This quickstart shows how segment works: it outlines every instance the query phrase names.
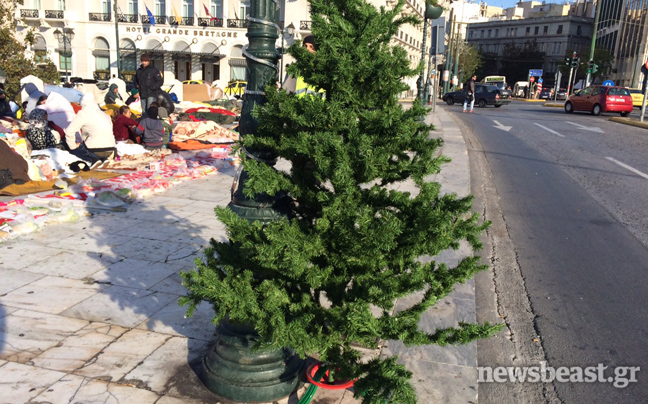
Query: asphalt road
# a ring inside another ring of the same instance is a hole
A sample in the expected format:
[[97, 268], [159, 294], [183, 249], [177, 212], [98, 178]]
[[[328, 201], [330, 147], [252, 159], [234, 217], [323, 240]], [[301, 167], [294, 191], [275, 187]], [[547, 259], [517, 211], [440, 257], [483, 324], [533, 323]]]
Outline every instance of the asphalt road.
[[[473, 114], [461, 113], [461, 106], [442, 106], [460, 121], [468, 141], [473, 185], [485, 189], [481, 202], [487, 218], [492, 219], [501, 214], [501, 224], [495, 219], [491, 238], [494, 245], [490, 259], [496, 267], [493, 304], [493, 308], [508, 324], [513, 364], [546, 359], [551, 367], [568, 367], [607, 366], [604, 378], [620, 382], [631, 374], [615, 376], [615, 367], [624, 366], [640, 367], [636, 381], [624, 388], [614, 387], [611, 382], [577, 383], [573, 382], [546, 384], [539, 393], [548, 402], [581, 403], [648, 403], [648, 267], [648, 131], [607, 121], [614, 114], [604, 114], [598, 117], [583, 113], [567, 114], [560, 108], [544, 108], [542, 104], [515, 102], [501, 108], [476, 108]], [[526, 402], [518, 384], [509, 394], [515, 394], [518, 398], [505, 401], [506, 389], [480, 388], [480, 402]], [[481, 355], [480, 365], [499, 365], [501, 354]], [[505, 280], [518, 270], [521, 282], [517, 284]], [[481, 159], [483, 165], [473, 164], [473, 157]], [[487, 397], [491, 393], [500, 396], [496, 399]], [[523, 385], [537, 390], [539, 385]]]

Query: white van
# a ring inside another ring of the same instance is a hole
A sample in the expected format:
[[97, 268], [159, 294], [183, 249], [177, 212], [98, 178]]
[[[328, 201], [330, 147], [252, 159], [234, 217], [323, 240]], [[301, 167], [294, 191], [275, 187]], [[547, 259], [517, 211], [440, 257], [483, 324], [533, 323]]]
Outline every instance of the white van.
[[526, 81], [519, 81], [515, 83], [512, 96], [515, 97], [519, 98], [524, 97], [524, 92], [525, 86], [528, 90], [530, 82]]

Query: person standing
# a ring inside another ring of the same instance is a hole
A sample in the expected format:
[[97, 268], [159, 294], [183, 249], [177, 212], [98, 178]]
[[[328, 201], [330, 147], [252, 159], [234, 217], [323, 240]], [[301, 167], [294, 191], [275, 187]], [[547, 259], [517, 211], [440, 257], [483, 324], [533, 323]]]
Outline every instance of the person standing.
[[141, 58], [141, 64], [136, 73], [134, 83], [140, 94], [140, 99], [143, 112], [147, 111], [151, 103], [156, 101], [159, 92], [163, 83], [163, 79], [159, 70], [152, 65], [148, 55], [143, 55]]
[[475, 91], [475, 82], [478, 76], [473, 75], [466, 83], [464, 90], [466, 94], [465, 99], [463, 105], [463, 113], [467, 112], [467, 107], [469, 101], [470, 103], [470, 112], [473, 112], [475, 97], [474, 95]]

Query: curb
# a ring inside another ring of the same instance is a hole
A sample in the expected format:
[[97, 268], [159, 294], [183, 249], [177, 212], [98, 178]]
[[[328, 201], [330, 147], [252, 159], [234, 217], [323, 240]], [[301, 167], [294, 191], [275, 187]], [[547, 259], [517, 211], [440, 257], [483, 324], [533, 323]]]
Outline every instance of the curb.
[[645, 129], [648, 129], [648, 122], [644, 122], [636, 121], [632, 119], [628, 118], [614, 117], [612, 117], [607, 120], [614, 122]]
[[550, 103], [549, 103], [545, 103], [544, 106], [545, 107], [561, 108], [565, 105], [564, 104]]
[[513, 100], [524, 102], [546, 102], [546, 100], [542, 99], [515, 99]]

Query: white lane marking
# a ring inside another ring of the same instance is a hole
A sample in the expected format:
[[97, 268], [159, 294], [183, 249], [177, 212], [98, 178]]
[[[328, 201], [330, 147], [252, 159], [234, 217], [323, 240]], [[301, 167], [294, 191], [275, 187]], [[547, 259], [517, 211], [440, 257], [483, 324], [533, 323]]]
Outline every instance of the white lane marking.
[[630, 166], [615, 159], [611, 157], [605, 157], [605, 159], [606, 159], [613, 162], [626, 169], [638, 175], [647, 179], [648, 179], [648, 174], [642, 172]]
[[565, 137], [565, 136], [555, 131], [540, 124], [536, 123], [534, 123], [535, 125], [544, 129], [547, 131], [560, 137]]
[[492, 126], [494, 127], [508, 132], [509, 131], [512, 129], [512, 126], [506, 126], [502, 125], [499, 121], [495, 120], [492, 121], [498, 126]]
[[588, 127], [580, 124], [567, 121], [565, 122], [567, 123], [575, 126], [579, 129], [595, 132], [604, 134], [603, 130], [598, 127]]

